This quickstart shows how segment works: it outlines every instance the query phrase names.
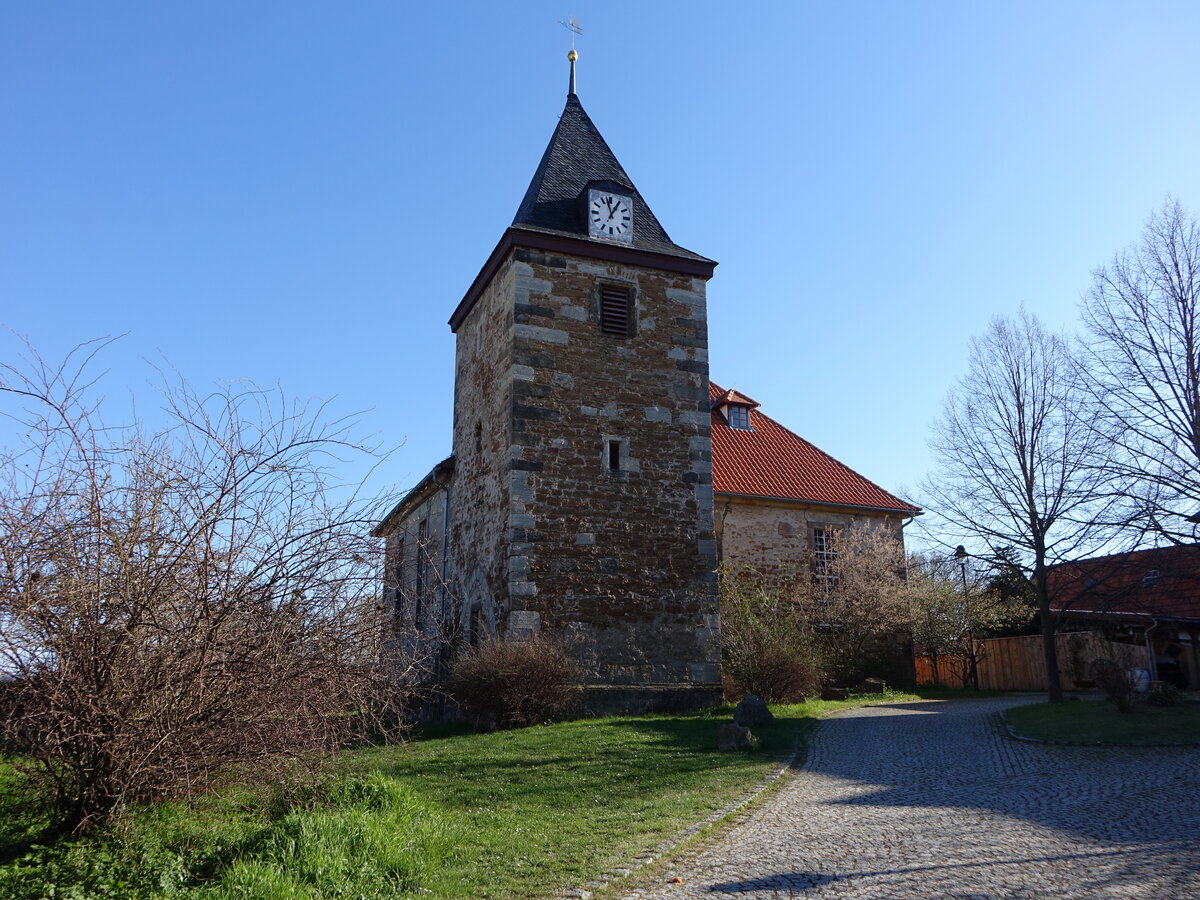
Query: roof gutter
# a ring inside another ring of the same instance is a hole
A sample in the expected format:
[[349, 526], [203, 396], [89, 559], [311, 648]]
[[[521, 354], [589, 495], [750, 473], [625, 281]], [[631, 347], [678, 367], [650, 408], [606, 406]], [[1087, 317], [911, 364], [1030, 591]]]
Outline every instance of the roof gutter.
[[1153, 623], [1150, 627], [1175, 623], [1195, 625], [1200, 622], [1200, 617], [1176, 616], [1165, 616], [1142, 612], [1114, 610], [1103, 610], [1083, 609], [1072, 607], [1061, 607], [1053, 611], [1064, 616], [1084, 616], [1102, 618], [1148, 620]]
[[433, 469], [412, 488], [401, 499], [371, 532], [371, 537], [385, 537], [390, 531], [389, 525], [394, 521], [401, 518], [405, 510], [415, 501], [428, 492], [431, 487], [442, 488], [443, 484], [439, 477], [442, 473], [452, 473], [454, 469], [456, 458], [452, 455], [435, 465]]
[[892, 514], [905, 518], [911, 519], [924, 514], [924, 510], [917, 507], [898, 508], [892, 507], [879, 507], [849, 504], [841, 504], [811, 499], [777, 497], [764, 495], [746, 494], [718, 491], [714, 491], [714, 496], [738, 499], [756, 500], [788, 504], [796, 504], [815, 505], [828, 508]]
[[1159, 622], [1156, 617], [1144, 631], [1144, 639], [1146, 648], [1149, 674], [1151, 682], [1158, 681], [1157, 664], [1151, 637], [1151, 632], [1158, 627]]

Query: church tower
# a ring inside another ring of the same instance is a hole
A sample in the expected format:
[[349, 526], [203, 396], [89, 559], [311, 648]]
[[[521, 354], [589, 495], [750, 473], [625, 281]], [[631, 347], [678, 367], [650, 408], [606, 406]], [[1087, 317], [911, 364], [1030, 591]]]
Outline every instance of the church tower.
[[705, 288], [716, 263], [674, 244], [589, 117], [575, 92], [575, 51], [571, 51], [570, 87], [564, 110], [516, 214], [448, 322], [456, 336], [453, 457], [389, 517], [392, 532], [415, 532], [414, 519], [444, 504], [442, 521], [422, 520], [427, 535], [442, 527], [459, 634], [518, 640], [537, 634], [566, 642], [582, 664], [590, 712], [665, 710], [715, 703], [720, 697], [718, 602], [716, 588]]

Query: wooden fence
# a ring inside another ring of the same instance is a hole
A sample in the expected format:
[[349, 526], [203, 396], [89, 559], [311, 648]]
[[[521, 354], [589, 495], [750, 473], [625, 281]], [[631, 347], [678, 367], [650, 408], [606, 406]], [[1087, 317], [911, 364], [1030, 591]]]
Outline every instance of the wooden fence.
[[[989, 639], [976, 642], [980, 689], [995, 690], [1047, 690], [1047, 679], [1041, 635]], [[1146, 647], [1138, 645], [1109, 642], [1099, 632], [1079, 632], [1056, 635], [1056, 642], [1061, 686], [1066, 690], [1076, 689], [1087, 677], [1088, 667], [1093, 660], [1101, 657], [1112, 659], [1127, 668], [1149, 668]], [[937, 683], [952, 686], [963, 685], [967, 667], [966, 657], [958, 655], [940, 655], [937, 661]], [[935, 684], [933, 668], [930, 658], [923, 656], [914, 658], [917, 684]]]

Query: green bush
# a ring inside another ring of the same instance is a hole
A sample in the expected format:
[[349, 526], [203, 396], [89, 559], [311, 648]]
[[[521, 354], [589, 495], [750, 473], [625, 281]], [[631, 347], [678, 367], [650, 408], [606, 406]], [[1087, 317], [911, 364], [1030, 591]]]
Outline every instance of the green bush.
[[520, 641], [489, 640], [461, 655], [453, 665], [447, 687], [450, 694], [464, 715], [471, 719], [477, 728], [494, 729], [518, 728], [569, 718], [578, 713], [581, 697], [581, 676], [575, 661], [560, 644], [540, 638]]
[[188, 870], [182, 856], [152, 841], [130, 845], [115, 839], [107, 842], [91, 841], [76, 842], [64, 841], [52, 846], [33, 845], [25, 855], [0, 868], [0, 896], [13, 900], [41, 900], [45, 898], [68, 898], [72, 900], [98, 900], [110, 898], [156, 898], [187, 895]]
[[0, 867], [0, 897], [10, 900], [140, 898], [259, 898], [263, 900], [345, 898], [371, 900], [429, 895], [446, 865], [454, 859], [463, 837], [451, 818], [393, 779], [375, 774], [338, 778], [287, 805], [270, 824], [251, 820], [218, 824], [198, 816], [187, 804], [173, 803], [129, 809], [124, 820], [83, 839], [31, 846], [23, 856]]
[[819, 689], [823, 674], [821, 653], [814, 641], [811, 629], [804, 620], [799, 610], [751, 573], [726, 571], [721, 574], [721, 629], [723, 678], [726, 698], [733, 702], [750, 693], [772, 703], [801, 702]]
[[320, 793], [318, 809], [293, 811], [261, 832], [222, 875], [216, 897], [238, 898], [253, 897], [268, 900], [299, 898], [386, 898], [426, 894], [446, 860], [453, 856], [456, 837], [446, 817], [418, 800], [401, 783], [377, 774], [359, 778], [340, 778]]

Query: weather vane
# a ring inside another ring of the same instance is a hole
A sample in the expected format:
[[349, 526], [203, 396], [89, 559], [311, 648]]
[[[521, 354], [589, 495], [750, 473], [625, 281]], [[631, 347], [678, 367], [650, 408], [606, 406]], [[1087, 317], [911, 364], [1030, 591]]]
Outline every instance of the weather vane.
[[574, 96], [576, 93], [576, 88], [575, 65], [578, 55], [575, 49], [575, 35], [582, 35], [583, 31], [577, 19], [570, 18], [566, 21], [559, 21], [559, 23], [571, 33], [571, 49], [568, 54], [568, 59], [570, 63], [570, 70], [568, 96]]
[[562, 25], [565, 28], [571, 33], [571, 50], [575, 51], [575, 35], [583, 35], [583, 31], [578, 20], [572, 17], [565, 21], [560, 20], [558, 24]]

